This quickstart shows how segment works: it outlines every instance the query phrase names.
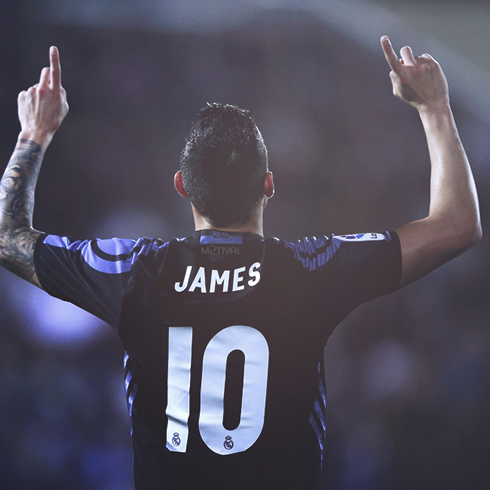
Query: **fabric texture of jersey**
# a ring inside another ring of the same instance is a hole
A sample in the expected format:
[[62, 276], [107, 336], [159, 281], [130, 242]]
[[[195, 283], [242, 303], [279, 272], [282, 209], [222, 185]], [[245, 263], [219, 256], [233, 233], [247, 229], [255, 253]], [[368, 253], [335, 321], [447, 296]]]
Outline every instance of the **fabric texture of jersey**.
[[52, 235], [41, 235], [35, 249], [35, 268], [41, 284], [49, 294], [75, 304], [108, 322], [117, 332], [126, 349], [125, 364], [126, 387], [133, 445], [136, 490], [193, 489], [313, 490], [321, 463], [325, 429], [325, 388], [322, 363], [324, 347], [333, 330], [357, 305], [398, 288], [401, 271], [401, 256], [398, 236], [393, 232], [307, 238], [292, 243], [251, 234], [205, 230], [171, 242], [145, 238], [77, 241]]

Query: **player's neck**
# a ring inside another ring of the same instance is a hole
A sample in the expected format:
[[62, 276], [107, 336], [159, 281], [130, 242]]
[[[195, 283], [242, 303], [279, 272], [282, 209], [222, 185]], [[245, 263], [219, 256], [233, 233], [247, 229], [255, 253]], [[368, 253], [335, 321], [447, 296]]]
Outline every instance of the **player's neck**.
[[246, 223], [239, 223], [224, 227], [217, 227], [211, 224], [201, 215], [197, 211], [192, 205], [195, 228], [196, 231], [201, 230], [218, 230], [232, 232], [241, 232], [243, 233], [248, 232], [257, 234], [264, 237], [263, 230], [263, 210], [258, 206], [251, 219]]

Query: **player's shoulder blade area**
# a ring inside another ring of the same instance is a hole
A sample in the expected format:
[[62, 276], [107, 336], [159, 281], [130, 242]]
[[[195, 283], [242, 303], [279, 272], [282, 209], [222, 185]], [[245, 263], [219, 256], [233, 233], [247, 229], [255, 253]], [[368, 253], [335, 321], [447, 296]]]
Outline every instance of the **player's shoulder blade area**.
[[[312, 298], [303, 286], [305, 271], [302, 259], [327, 256], [331, 240], [324, 238], [299, 245], [293, 250], [286, 242], [249, 233], [235, 233], [205, 230], [183, 239], [170, 241], [166, 249], [151, 263], [141, 263], [127, 292], [120, 333], [128, 352], [132, 373], [128, 385], [135, 457], [135, 473], [149, 473], [164, 488], [194, 489], [198, 488], [264, 490], [273, 488], [304, 490], [313, 488], [314, 470], [320, 462], [323, 400], [319, 388], [319, 363], [324, 353], [313, 318]], [[284, 430], [295, 419], [294, 431]]]

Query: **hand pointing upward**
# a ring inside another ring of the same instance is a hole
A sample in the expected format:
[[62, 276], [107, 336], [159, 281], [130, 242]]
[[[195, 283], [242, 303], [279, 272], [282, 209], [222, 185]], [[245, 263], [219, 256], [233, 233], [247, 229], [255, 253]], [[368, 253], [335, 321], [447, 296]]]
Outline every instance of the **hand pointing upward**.
[[48, 145], [54, 134], [61, 124], [69, 109], [66, 98], [66, 92], [61, 84], [61, 69], [58, 49], [54, 46], [50, 48], [50, 68], [46, 67], [42, 69], [39, 82], [31, 87], [27, 90], [20, 93], [18, 97], [18, 114], [22, 129], [20, 137], [34, 141], [38, 143], [44, 148]]
[[420, 56], [414, 56], [412, 50], [409, 46], [403, 47], [400, 51], [401, 58], [399, 59], [394, 50], [388, 37], [384, 35], [381, 39], [381, 44], [386, 59], [391, 69], [390, 78], [392, 82], [394, 95], [420, 111], [435, 110], [449, 106], [448, 86], [445, 76], [438, 62], [430, 55], [425, 53]]

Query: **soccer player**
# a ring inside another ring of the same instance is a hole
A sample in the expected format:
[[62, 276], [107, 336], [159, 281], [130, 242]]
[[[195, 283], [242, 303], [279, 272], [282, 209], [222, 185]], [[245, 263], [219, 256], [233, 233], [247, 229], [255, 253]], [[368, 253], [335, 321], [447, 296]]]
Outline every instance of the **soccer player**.
[[274, 238], [263, 239], [263, 211], [275, 191], [264, 141], [249, 112], [230, 105], [210, 104], [201, 111], [189, 134], [174, 183], [179, 194], [190, 199], [196, 230], [187, 237], [168, 241], [150, 238], [73, 240], [36, 231], [32, 226], [34, 190], [44, 153], [68, 110], [56, 47], [50, 49], [50, 68], [43, 68], [39, 83], [20, 93], [18, 101], [21, 130], [18, 142], [1, 182], [0, 264], [52, 295], [78, 305], [109, 323], [117, 332], [126, 349], [125, 370], [134, 457], [135, 486], [138, 490], [187, 489], [306, 490], [315, 487], [315, 473], [321, 466], [325, 424], [325, 391], [322, 362], [325, 343], [336, 325], [359, 304], [410, 283], [466, 250], [482, 237], [475, 184], [450, 109], [446, 79], [438, 63], [430, 55], [414, 56], [409, 46], [402, 48], [399, 60], [386, 36], [381, 39], [395, 95], [418, 110], [428, 142], [432, 170], [429, 216], [391, 231], [301, 239], [293, 243]]

